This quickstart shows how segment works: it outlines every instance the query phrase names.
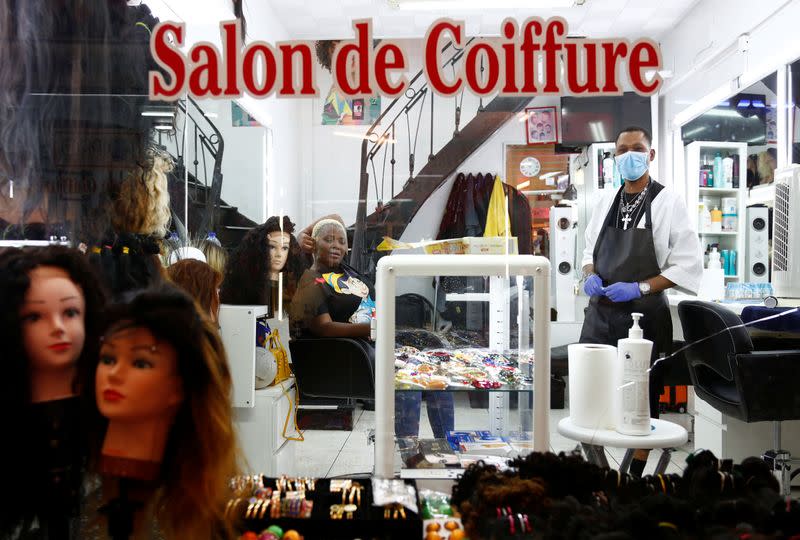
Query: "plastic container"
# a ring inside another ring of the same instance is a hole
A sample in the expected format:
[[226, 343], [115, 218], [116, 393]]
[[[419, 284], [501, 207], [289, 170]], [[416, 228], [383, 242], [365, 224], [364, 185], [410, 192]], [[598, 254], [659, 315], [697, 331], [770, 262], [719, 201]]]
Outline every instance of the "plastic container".
[[733, 232], [737, 231], [738, 225], [738, 216], [735, 214], [723, 214], [722, 219], [722, 231]]
[[625, 435], [650, 435], [651, 429], [649, 399], [649, 371], [653, 343], [649, 340], [643, 339], [643, 332], [639, 325], [640, 313], [632, 313], [633, 324], [629, 332], [629, 337], [618, 341], [618, 362], [622, 369], [622, 383], [619, 390], [621, 394], [619, 398], [618, 414], [616, 431]]
[[723, 197], [721, 200], [721, 210], [723, 214], [738, 215], [738, 199], [735, 197]]
[[716, 247], [712, 247], [710, 254], [709, 252], [708, 264], [707, 269], [721, 269], [722, 267], [720, 256], [719, 252], [718, 252]]
[[218, 239], [215, 233], [216, 232], [209, 232], [205, 240], [209, 242], [218, 246], [221, 246], [221, 242]]
[[723, 269], [726, 276], [729, 275], [729, 250], [722, 250], [721, 253], [721, 263], [722, 269]]
[[726, 155], [726, 157], [722, 159], [722, 167], [724, 182], [724, 187], [728, 189], [733, 189], [733, 166], [734, 160], [730, 155]]
[[711, 214], [706, 204], [700, 202], [700, 228], [701, 232], [709, 232], [711, 229]]
[[722, 231], [722, 212], [716, 207], [710, 212], [711, 218], [711, 229], [710, 229], [712, 233], [717, 233]]
[[729, 261], [728, 274], [731, 276], [735, 276], [737, 273], [737, 251], [732, 249], [729, 253]]
[[723, 164], [723, 160], [721, 156], [720, 152], [717, 152], [714, 158], [713, 163], [714, 187], [720, 188], [725, 187], [725, 177]]

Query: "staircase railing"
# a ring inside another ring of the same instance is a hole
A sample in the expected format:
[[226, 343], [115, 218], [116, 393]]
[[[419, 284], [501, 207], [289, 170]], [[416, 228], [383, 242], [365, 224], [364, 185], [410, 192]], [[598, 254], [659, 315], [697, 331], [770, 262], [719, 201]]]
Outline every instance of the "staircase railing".
[[[416, 175], [425, 164], [418, 157], [418, 148], [426, 101], [429, 106], [429, 113], [425, 127], [428, 128], [427, 163], [435, 159], [436, 153], [446, 144], [459, 136], [461, 127], [473, 119], [465, 113], [464, 90], [452, 98], [435, 97], [421, 69], [411, 80], [405, 93], [391, 102], [365, 134], [361, 147], [359, 198], [350, 260], [350, 264], [361, 271], [365, 271], [370, 252], [365, 241], [368, 202], [373, 188], [376, 205], [375, 212], [382, 213], [391, 206], [393, 197], [415, 179]], [[472, 38], [461, 48], [450, 42], [442, 48], [442, 71], [456, 73], [458, 63], [463, 59], [466, 47], [476, 38]], [[401, 155], [408, 167], [408, 175], [403, 184], [396, 190], [396, 181], [401, 173], [398, 172], [398, 146], [405, 134], [406, 155]], [[453, 102], [452, 131], [444, 124], [447, 115], [434, 114], [434, 100], [448, 100]], [[468, 110], [475, 115], [483, 109], [485, 99], [479, 98], [475, 107]], [[484, 69], [482, 58], [479, 68], [482, 76]], [[435, 132], [445, 132], [437, 139]], [[370, 182], [370, 172], [372, 172], [372, 186]]]
[[175, 121], [175, 131], [157, 131], [157, 142], [170, 153], [176, 162], [176, 171], [182, 172], [187, 165], [187, 144], [191, 153], [191, 162], [188, 169], [191, 187], [187, 186], [190, 201], [204, 206], [199, 224], [185, 224], [193, 233], [202, 235], [217, 229], [223, 176], [221, 170], [224, 151], [224, 141], [220, 131], [193, 98], [188, 97], [177, 102], [179, 116]]

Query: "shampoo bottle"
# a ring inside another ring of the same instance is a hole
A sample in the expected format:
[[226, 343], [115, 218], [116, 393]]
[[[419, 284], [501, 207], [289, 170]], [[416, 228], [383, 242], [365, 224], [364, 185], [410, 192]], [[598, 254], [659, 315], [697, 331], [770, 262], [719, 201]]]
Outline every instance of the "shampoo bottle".
[[629, 332], [629, 337], [618, 341], [618, 363], [622, 369], [622, 383], [618, 391], [621, 395], [618, 399], [619, 405], [616, 431], [625, 435], [649, 435], [651, 431], [649, 395], [649, 371], [653, 341], [643, 339], [643, 331], [639, 325], [639, 320], [643, 315], [639, 313], [632, 313], [633, 324]]
[[605, 152], [602, 162], [602, 170], [604, 187], [611, 187], [614, 181], [614, 177], [615, 161], [610, 152]]
[[734, 160], [729, 154], [724, 158], [722, 160], [722, 166], [724, 178], [724, 187], [728, 189], [733, 188], [733, 170]]
[[723, 160], [721, 156], [720, 152], [717, 152], [714, 158], [713, 163], [714, 187], [718, 187], [721, 188], [725, 187], [725, 177], [724, 173]]

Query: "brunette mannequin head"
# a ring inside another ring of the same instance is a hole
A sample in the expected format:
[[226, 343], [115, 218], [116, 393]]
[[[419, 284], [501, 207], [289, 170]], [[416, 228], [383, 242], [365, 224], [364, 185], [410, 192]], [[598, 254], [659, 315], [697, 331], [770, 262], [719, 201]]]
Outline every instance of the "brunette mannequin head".
[[105, 302], [105, 295], [94, 272], [85, 257], [76, 250], [60, 246], [25, 250], [9, 249], [0, 254], [0, 303], [3, 307], [0, 323], [0, 336], [3, 342], [6, 374], [3, 378], [3, 400], [13, 399], [20, 406], [31, 401], [48, 401], [74, 395], [76, 390], [74, 386], [76, 369], [84, 358], [96, 356], [100, 321], [100, 312]]
[[[304, 269], [300, 247], [293, 234], [295, 226], [287, 216], [280, 217], [272, 216], [263, 224], [249, 231], [228, 258], [225, 275], [220, 295], [222, 303], [243, 305], [252, 304], [269, 304], [270, 296], [270, 281], [276, 279], [279, 272], [283, 271], [284, 294], [290, 296]], [[279, 271], [277, 263], [274, 268], [271, 263], [273, 248], [275, 252], [275, 259], [285, 261]]]
[[[77, 411], [72, 400], [64, 399], [81, 391], [75, 377], [76, 369], [90, 358], [96, 358], [101, 312], [105, 297], [86, 258], [76, 250], [55, 246], [23, 250], [10, 248], [0, 252], [0, 337], [3, 344], [3, 375], [0, 379], [0, 408], [3, 412], [4, 428], [9, 438], [6, 444], [0, 444], [0, 462], [8, 464], [4, 473], [4, 489], [0, 491], [0, 531], [8, 531], [20, 526], [24, 529], [38, 513], [50, 511], [41, 504], [46, 465], [40, 458], [51, 442], [48, 433], [43, 433], [41, 419], [51, 411]], [[83, 461], [80, 450], [70, 446], [62, 450], [75, 452], [68, 465], [80, 469]], [[62, 421], [74, 426], [78, 421], [70, 414]], [[84, 434], [75, 432], [72, 441], [80, 441]]]
[[208, 537], [208, 531], [221, 525], [227, 478], [236, 473], [237, 445], [232, 421], [231, 396], [231, 378], [221, 339], [214, 325], [197, 311], [195, 301], [185, 293], [172, 285], [163, 284], [135, 293], [128, 303], [112, 307], [109, 311], [100, 354], [86, 374], [95, 393], [101, 426], [106, 426], [102, 452], [104, 456], [155, 461], [161, 461], [156, 504], [158, 521], [170, 537]]

